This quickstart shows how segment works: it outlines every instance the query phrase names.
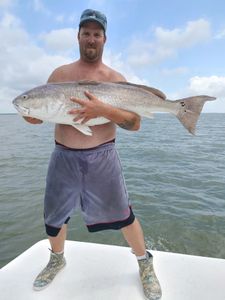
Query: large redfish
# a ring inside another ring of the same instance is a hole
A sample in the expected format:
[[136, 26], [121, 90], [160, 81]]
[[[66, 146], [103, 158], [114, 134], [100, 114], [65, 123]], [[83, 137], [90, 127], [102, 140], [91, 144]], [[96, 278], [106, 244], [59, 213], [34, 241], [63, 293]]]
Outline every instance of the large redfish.
[[186, 98], [173, 101], [167, 100], [165, 95], [160, 91], [154, 88], [125, 82], [112, 83], [110, 82], [81, 81], [77, 82], [50, 83], [36, 87], [22, 94], [14, 99], [13, 103], [18, 112], [22, 115], [60, 124], [67, 124], [72, 126], [86, 135], [93, 135], [90, 126], [98, 125], [110, 122], [107, 118], [100, 117], [89, 120], [86, 124], [80, 124], [81, 120], [74, 122], [73, 120], [75, 116], [67, 113], [72, 109], [80, 106], [70, 100], [71, 96], [89, 101], [84, 95], [84, 91], [88, 91], [94, 95], [100, 100], [115, 107], [134, 112], [143, 117], [151, 117], [153, 112], [167, 112], [175, 115], [190, 133], [194, 134], [196, 125], [198, 119], [204, 104], [207, 101], [214, 100], [217, 98], [204, 95]]

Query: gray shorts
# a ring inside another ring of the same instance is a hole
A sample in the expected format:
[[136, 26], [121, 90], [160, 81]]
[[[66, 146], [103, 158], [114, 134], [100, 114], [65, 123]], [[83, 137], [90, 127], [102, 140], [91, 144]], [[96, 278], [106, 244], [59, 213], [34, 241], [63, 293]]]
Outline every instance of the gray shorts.
[[107, 229], [119, 229], [133, 223], [134, 217], [131, 208], [119, 158], [114, 142], [110, 142], [92, 149], [78, 150], [68, 148], [57, 144], [51, 156], [46, 182], [46, 187], [44, 209], [44, 214], [47, 233], [53, 236], [58, 234], [51, 233], [51, 230], [61, 228], [75, 210], [80, 209], [89, 231], [97, 231]]

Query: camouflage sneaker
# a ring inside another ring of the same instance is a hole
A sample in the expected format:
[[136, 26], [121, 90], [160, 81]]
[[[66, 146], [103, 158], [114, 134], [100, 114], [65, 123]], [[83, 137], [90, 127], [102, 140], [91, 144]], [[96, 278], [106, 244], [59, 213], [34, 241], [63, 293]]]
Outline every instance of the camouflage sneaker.
[[140, 275], [144, 293], [147, 300], [157, 300], [161, 298], [162, 294], [160, 284], [158, 280], [154, 271], [153, 264], [153, 257], [148, 252], [149, 256], [147, 259], [138, 260], [139, 268]]
[[57, 274], [66, 264], [65, 258], [63, 257], [64, 253], [60, 254], [58, 254], [51, 252], [50, 259], [47, 265], [42, 271], [36, 278], [33, 284], [33, 289], [37, 291], [43, 289], [49, 285]]

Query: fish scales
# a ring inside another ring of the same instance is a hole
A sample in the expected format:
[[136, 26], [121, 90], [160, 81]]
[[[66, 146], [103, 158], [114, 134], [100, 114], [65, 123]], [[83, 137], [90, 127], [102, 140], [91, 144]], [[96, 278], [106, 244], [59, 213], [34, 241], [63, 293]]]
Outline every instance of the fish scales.
[[79, 81], [74, 82], [50, 83], [36, 87], [20, 95], [13, 100], [13, 103], [18, 112], [23, 116], [32, 117], [51, 122], [70, 125], [74, 127], [78, 130], [87, 135], [93, 135], [90, 126], [103, 124], [111, 121], [103, 117], [94, 118], [84, 124], [80, 124], [82, 120], [73, 121], [75, 116], [67, 114], [71, 109], [80, 107], [80, 105], [75, 103], [70, 100], [71, 96], [89, 101], [83, 92], [88, 91], [103, 102], [118, 108], [134, 112], [142, 117], [151, 117], [153, 112], [168, 112], [176, 116], [186, 129], [193, 134], [195, 133], [196, 124], [204, 104], [207, 101], [215, 100], [217, 98], [204, 95], [190, 97], [173, 101], [166, 99], [166, 96], [160, 91], [151, 87], [124, 82], [117, 83], [107, 82]]

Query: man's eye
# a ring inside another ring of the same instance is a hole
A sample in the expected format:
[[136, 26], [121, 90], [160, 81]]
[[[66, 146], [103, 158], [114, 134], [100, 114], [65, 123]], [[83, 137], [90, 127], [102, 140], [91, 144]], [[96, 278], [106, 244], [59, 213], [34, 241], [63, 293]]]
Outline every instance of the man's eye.
[[101, 38], [103, 36], [99, 33], [96, 33], [95, 36], [97, 38]]

